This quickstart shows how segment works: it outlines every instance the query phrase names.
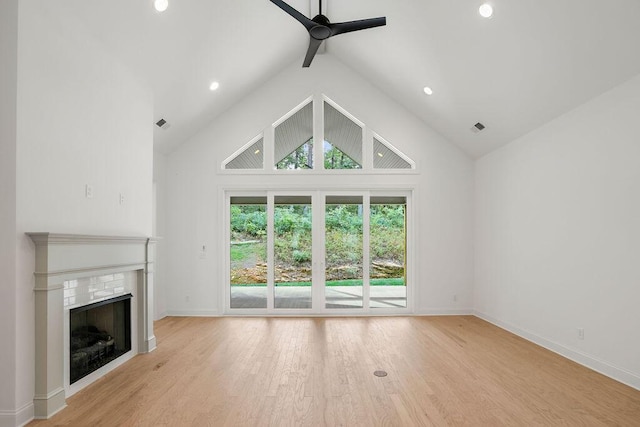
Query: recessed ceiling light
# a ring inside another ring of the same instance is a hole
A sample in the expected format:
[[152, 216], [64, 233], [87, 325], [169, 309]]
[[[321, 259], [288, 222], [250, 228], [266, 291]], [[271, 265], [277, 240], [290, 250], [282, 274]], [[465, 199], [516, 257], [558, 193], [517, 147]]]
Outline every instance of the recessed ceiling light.
[[383, 154], [379, 152], [376, 154], [380, 157], [383, 157]]
[[219, 87], [219, 82], [215, 81], [211, 83], [209, 87], [210, 90], [213, 91], [217, 90]]
[[260, 149], [256, 149], [254, 152], [255, 155], [256, 153], [256, 155], [260, 153]]
[[425, 94], [430, 95], [434, 94], [433, 93], [433, 90], [429, 87], [425, 86], [423, 90]]
[[168, 0], [154, 0], [154, 8], [159, 12], [164, 12], [168, 7]]
[[491, 5], [488, 3], [483, 3], [479, 8], [479, 13], [482, 17], [487, 18], [491, 17], [493, 13], [493, 9]]

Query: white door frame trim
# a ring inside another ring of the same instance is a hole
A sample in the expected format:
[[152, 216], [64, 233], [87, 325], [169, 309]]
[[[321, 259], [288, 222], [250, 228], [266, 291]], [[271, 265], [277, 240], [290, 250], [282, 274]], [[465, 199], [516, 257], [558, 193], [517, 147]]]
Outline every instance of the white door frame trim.
[[[415, 273], [415, 247], [416, 225], [414, 211], [414, 188], [405, 188], [357, 189], [315, 189], [311, 190], [297, 189], [261, 189], [231, 188], [221, 189], [223, 202], [223, 212], [221, 224], [221, 252], [224, 256], [220, 257], [219, 282], [223, 284], [222, 313], [228, 316], [372, 316], [399, 315], [409, 315], [414, 313], [415, 290], [416, 286]], [[372, 308], [368, 307], [369, 291], [368, 280], [369, 276], [368, 231], [364, 232], [363, 251], [363, 308], [345, 309], [325, 308], [324, 277], [324, 224], [316, 220], [320, 209], [324, 209], [325, 195], [363, 195], [363, 230], [368, 230], [369, 219], [368, 215], [370, 206], [369, 201], [371, 196], [406, 196], [406, 249], [407, 305], [402, 308]], [[274, 266], [273, 241], [267, 244], [267, 309], [253, 309], [231, 308], [230, 303], [231, 296], [229, 283], [230, 271], [230, 254], [229, 250], [230, 236], [230, 197], [247, 196], [258, 196], [267, 198], [267, 236], [273, 236], [273, 228], [274, 198], [277, 195], [303, 195], [312, 197], [313, 237], [312, 270], [313, 268], [312, 309], [274, 309]]]

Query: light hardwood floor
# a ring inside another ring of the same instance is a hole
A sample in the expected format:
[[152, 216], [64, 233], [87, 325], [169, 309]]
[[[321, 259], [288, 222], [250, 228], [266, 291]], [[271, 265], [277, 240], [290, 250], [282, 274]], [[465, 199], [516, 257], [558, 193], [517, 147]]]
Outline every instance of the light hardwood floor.
[[[640, 426], [640, 392], [587, 369], [472, 316], [443, 317], [324, 318], [166, 318], [154, 324], [159, 348], [150, 354], [138, 356], [69, 399], [67, 408], [47, 421], [35, 421], [30, 425], [119, 426], [332, 425], [353, 426], [399, 425], [529, 426], [533, 425]], [[373, 375], [375, 370], [385, 370], [389, 375], [381, 378]]]

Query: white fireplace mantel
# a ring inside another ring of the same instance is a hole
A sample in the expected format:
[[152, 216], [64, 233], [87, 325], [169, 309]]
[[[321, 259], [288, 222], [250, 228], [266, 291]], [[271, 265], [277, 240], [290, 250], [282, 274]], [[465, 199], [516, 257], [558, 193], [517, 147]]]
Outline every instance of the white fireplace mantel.
[[127, 236], [100, 236], [40, 232], [27, 234], [35, 244], [35, 325], [36, 331], [35, 354], [35, 385], [34, 408], [36, 418], [48, 418], [66, 406], [65, 373], [64, 323], [64, 282], [78, 278], [133, 271], [137, 272], [136, 296], [137, 302], [132, 306], [132, 310], [137, 310], [137, 353], [146, 353], [155, 349], [156, 341], [153, 331], [153, 280], [155, 253], [155, 239], [147, 237]]

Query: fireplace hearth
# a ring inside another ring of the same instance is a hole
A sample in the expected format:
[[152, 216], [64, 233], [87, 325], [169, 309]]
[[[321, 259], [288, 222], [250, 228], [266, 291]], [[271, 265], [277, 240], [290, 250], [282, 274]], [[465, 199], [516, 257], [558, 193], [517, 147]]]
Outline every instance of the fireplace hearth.
[[125, 295], [70, 310], [70, 358], [69, 362], [70, 382], [72, 384], [131, 350], [131, 314], [130, 303], [132, 294]]

